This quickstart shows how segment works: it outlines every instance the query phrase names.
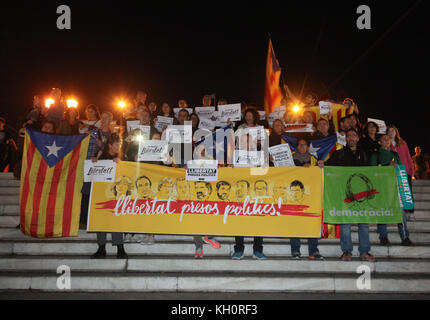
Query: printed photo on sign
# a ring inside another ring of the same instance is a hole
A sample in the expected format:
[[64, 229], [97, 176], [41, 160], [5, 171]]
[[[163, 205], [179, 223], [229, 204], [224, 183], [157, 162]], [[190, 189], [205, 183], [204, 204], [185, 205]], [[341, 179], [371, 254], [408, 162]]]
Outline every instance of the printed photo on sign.
[[336, 132], [337, 138], [337, 143], [342, 144], [340, 145], [346, 146], [346, 136], [341, 134], [338, 132]]
[[168, 142], [159, 140], [144, 140], [139, 143], [138, 161], [166, 161], [166, 155], [168, 151]]
[[228, 105], [220, 105], [219, 104], [218, 109], [220, 113], [220, 117], [221, 121], [226, 122], [230, 119], [230, 121], [240, 121], [241, 119], [241, 104], [230, 104]]
[[280, 144], [282, 145], [277, 145], [269, 148], [270, 155], [272, 156], [275, 167], [288, 167], [295, 166], [289, 144]]
[[84, 182], [111, 182], [115, 180], [116, 164], [113, 160], [100, 160], [96, 162], [92, 162], [91, 160], [84, 160]]
[[263, 167], [265, 164], [265, 155], [263, 151], [254, 151], [238, 150], [234, 150], [234, 166], [239, 167]]
[[177, 125], [172, 125], [167, 128], [165, 132], [166, 134], [166, 138], [165, 140], [169, 143], [192, 143], [192, 126], [190, 125], [183, 125], [185, 126]]
[[188, 111], [189, 114], [192, 114], [193, 113], [193, 109], [191, 108], [173, 108], [174, 116], [177, 120], [178, 116], [178, 115], [180, 111], [180, 110], [184, 110]]

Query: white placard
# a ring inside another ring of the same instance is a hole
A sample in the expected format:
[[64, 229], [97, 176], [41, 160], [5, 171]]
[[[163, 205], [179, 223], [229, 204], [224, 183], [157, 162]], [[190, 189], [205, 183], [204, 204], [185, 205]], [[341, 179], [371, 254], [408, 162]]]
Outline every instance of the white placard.
[[191, 115], [193, 112], [192, 108], [173, 108], [174, 114], [174, 116], [177, 120], [178, 116], [178, 115], [180, 111], [180, 110], [184, 110], [189, 111], [187, 112]]
[[220, 115], [220, 120], [224, 122], [227, 122], [229, 118], [231, 122], [232, 121], [240, 121], [241, 119], [241, 104], [231, 104], [227, 105], [219, 105], [218, 108]]
[[161, 116], [157, 116], [157, 121], [155, 127], [159, 132], [162, 132], [164, 126], [174, 125], [173, 124], [174, 118], [167, 117]]
[[151, 128], [150, 126], [145, 126], [139, 125], [134, 128], [132, 126], [132, 131], [136, 129], [139, 129], [143, 138], [143, 140], [150, 140], [151, 138], [150, 134]]
[[199, 124], [198, 128], [203, 129], [213, 130], [214, 129], [216, 125], [216, 121], [212, 121], [211, 119], [205, 118], [200, 118], [199, 120]]
[[266, 115], [265, 111], [260, 110], [258, 111], [260, 118], [260, 120], [263, 121], [266, 119]]
[[368, 122], [373, 121], [371, 122], [375, 122], [378, 125], [379, 129], [378, 134], [386, 134], [387, 129], [385, 121], [377, 119], [368, 118]]
[[341, 134], [338, 132], [336, 132], [337, 138], [337, 143], [342, 144], [340, 145], [346, 146], [346, 136]]
[[190, 125], [183, 125], [185, 126], [177, 125], [169, 125], [165, 132], [166, 134], [166, 138], [165, 140], [169, 143], [192, 143], [192, 126]]
[[327, 115], [332, 113], [332, 103], [323, 101], [320, 101], [319, 103], [320, 111], [320, 115]]
[[144, 140], [139, 143], [138, 156], [137, 161], [167, 161], [166, 155], [168, 152], [168, 142], [161, 140]]
[[284, 104], [283, 106], [279, 106], [274, 108], [274, 112], [278, 112], [279, 113], [284, 112], [286, 111], [286, 107]]
[[237, 167], [260, 167], [264, 166], [265, 162], [265, 158], [264, 151], [254, 151], [238, 150], [234, 150], [234, 166]]
[[290, 167], [295, 166], [292, 154], [290, 148], [289, 144], [281, 144], [269, 148], [269, 152], [272, 156], [275, 167]]
[[100, 160], [96, 162], [92, 162], [91, 160], [84, 160], [84, 182], [112, 182], [115, 180], [116, 164], [113, 160]]
[[140, 125], [140, 120], [135, 120], [131, 121], [127, 121], [127, 132], [130, 132], [135, 129], [139, 127]]
[[215, 111], [215, 107], [196, 107], [194, 111], [198, 116], [201, 121], [203, 118], [208, 119], [210, 119]]
[[313, 128], [313, 124], [284, 124], [286, 133], [287, 132], [292, 133], [298, 132], [296, 133], [307, 133], [305, 132], [311, 133], [314, 131]]
[[278, 120], [283, 120], [283, 118], [285, 111], [279, 111], [281, 112], [276, 111], [269, 114], [267, 120], [270, 127], [272, 127], [275, 120], [280, 119]]
[[187, 162], [187, 166], [186, 179], [188, 181], [218, 181], [218, 161], [214, 160], [192, 160]]

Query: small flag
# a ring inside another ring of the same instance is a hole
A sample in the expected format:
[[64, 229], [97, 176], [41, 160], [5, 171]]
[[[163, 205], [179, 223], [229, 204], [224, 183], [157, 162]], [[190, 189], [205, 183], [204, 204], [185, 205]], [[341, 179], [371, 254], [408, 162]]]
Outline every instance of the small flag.
[[282, 92], [279, 86], [279, 82], [281, 73], [281, 69], [277, 59], [274, 52], [272, 44], [271, 39], [269, 39], [269, 46], [267, 59], [266, 72], [265, 92], [264, 101], [264, 106], [266, 115], [271, 114], [274, 110], [275, 107], [281, 106], [281, 101], [283, 97]]

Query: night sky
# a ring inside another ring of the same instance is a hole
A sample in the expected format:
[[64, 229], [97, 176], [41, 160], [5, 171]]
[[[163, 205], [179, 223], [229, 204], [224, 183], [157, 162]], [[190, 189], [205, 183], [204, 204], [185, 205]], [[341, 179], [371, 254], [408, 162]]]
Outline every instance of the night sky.
[[[81, 108], [92, 102], [104, 110], [111, 110], [116, 99], [121, 96], [132, 98], [138, 88], [148, 92], [148, 102], [154, 101], [160, 104], [165, 101], [173, 105], [181, 98], [185, 98], [191, 106], [200, 106], [203, 93], [214, 93], [232, 103], [245, 102], [263, 108], [266, 59], [269, 33], [286, 82], [295, 94], [315, 92], [318, 96], [341, 100], [348, 96], [355, 100], [364, 115], [396, 124], [411, 150], [417, 144], [424, 146], [424, 152], [430, 152], [430, 139], [423, 133], [428, 124], [425, 112], [429, 104], [428, 73], [428, 24], [423, 2], [409, 1], [392, 2], [380, 1], [273, 1], [210, 1], [199, 2], [187, 1], [165, 2], [127, 1], [37, 1], [23, 1], [18, 4], [1, 7], [0, 57], [1, 65], [1, 115], [13, 126], [28, 112], [35, 94], [46, 95], [51, 87], [61, 87], [66, 96], [73, 95], [79, 100]], [[357, 7], [362, 4], [369, 5], [372, 11], [372, 30], [357, 30]], [[72, 30], [57, 30], [57, 5], [70, 5]]]

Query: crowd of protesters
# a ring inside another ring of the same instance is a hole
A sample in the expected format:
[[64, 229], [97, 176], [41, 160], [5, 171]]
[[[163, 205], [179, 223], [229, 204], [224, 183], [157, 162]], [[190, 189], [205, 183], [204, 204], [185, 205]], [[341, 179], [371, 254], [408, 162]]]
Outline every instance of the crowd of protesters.
[[[341, 102], [348, 108], [355, 108], [353, 113], [339, 120], [336, 127], [332, 116], [322, 117], [315, 122], [309, 108], [318, 105], [318, 97], [314, 94], [307, 94], [300, 112], [292, 112], [293, 100], [290, 93], [282, 102], [286, 107], [282, 117], [273, 121], [270, 127], [267, 120], [260, 120], [260, 114], [255, 106], [241, 102], [242, 120], [234, 122], [229, 121], [220, 125], [229, 125], [235, 130], [261, 126], [269, 130], [269, 146], [281, 145], [284, 134], [293, 135], [297, 140], [297, 150], [293, 155], [295, 165], [305, 167], [331, 165], [338, 166], [405, 165], [410, 183], [414, 179], [430, 179], [429, 161], [422, 153], [420, 147], [415, 147], [415, 155], [411, 157], [408, 146], [395, 125], [388, 125], [386, 133], [379, 134], [378, 124], [371, 121], [365, 121], [356, 104], [349, 98]], [[116, 161], [137, 161], [138, 141], [135, 137], [140, 133], [139, 129], [127, 131], [127, 121], [136, 120], [142, 125], [150, 127], [150, 140], [161, 140], [166, 126], [159, 131], [156, 127], [158, 116], [174, 118], [174, 125], [184, 125], [187, 121], [191, 122], [194, 134], [199, 128], [200, 118], [183, 98], [174, 106], [168, 103], [147, 102], [147, 94], [141, 90], [136, 94], [133, 104], [116, 120], [110, 111], [101, 111], [98, 106], [91, 104], [81, 111], [77, 108], [67, 108], [60, 89], [54, 88], [51, 92], [53, 103], [47, 108], [38, 95], [33, 98], [33, 106], [22, 127], [14, 133], [6, 127], [6, 120], [0, 117], [0, 171], [13, 171], [15, 176], [19, 179], [25, 129], [29, 128], [47, 133], [64, 135], [87, 134], [91, 136], [87, 159], [94, 162], [104, 159]], [[344, 136], [346, 142], [325, 161], [316, 159], [310, 152], [309, 147], [312, 141], [337, 134]], [[142, 244], [152, 244], [156, 240], [152, 234], [132, 234], [112, 233], [112, 242], [118, 249], [118, 258], [127, 258], [123, 242], [138, 242]], [[369, 224], [358, 224], [360, 259], [367, 261], [376, 261], [370, 253]], [[341, 225], [341, 245], [343, 261], [350, 261], [352, 254], [351, 225]], [[91, 183], [84, 183], [82, 190], [82, 198], [80, 228], [86, 228]], [[212, 235], [205, 236], [195, 236], [196, 251], [195, 258], [203, 258], [203, 243], [207, 243], [218, 249], [221, 245]], [[313, 132], [288, 134], [285, 130], [285, 124], [312, 124]], [[406, 215], [403, 209], [403, 223], [398, 226], [400, 237], [404, 246], [413, 245], [409, 238]], [[318, 239], [308, 239], [309, 260], [324, 260], [318, 249]], [[101, 258], [106, 257], [106, 233], [97, 233], [98, 250], [92, 257]], [[265, 259], [263, 252], [263, 238], [255, 236], [253, 245], [254, 259]], [[229, 104], [226, 99], [215, 100], [213, 95], [205, 94], [202, 100], [202, 106], [216, 106]], [[237, 237], [232, 259], [242, 259], [244, 255], [244, 237]], [[291, 238], [291, 254], [294, 259], [301, 259], [299, 238]], [[378, 225], [380, 245], [389, 245], [386, 225]], [[159, 162], [155, 164], [185, 168], [184, 158], [179, 161], [169, 158], [167, 162]], [[173, 108], [179, 108], [179, 112], [175, 114]], [[145, 181], [141, 181], [143, 191]]]

